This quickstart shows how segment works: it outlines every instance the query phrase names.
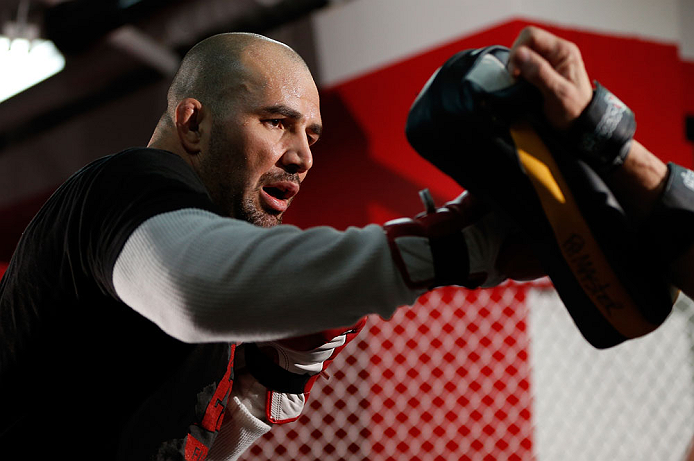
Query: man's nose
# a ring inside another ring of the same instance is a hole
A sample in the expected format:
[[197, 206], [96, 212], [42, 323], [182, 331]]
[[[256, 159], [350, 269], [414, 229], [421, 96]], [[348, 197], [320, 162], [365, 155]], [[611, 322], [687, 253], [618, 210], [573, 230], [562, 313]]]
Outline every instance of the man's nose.
[[297, 137], [290, 147], [283, 155], [281, 161], [284, 169], [291, 173], [305, 173], [312, 167], [313, 159], [311, 149], [307, 139], [304, 137]]

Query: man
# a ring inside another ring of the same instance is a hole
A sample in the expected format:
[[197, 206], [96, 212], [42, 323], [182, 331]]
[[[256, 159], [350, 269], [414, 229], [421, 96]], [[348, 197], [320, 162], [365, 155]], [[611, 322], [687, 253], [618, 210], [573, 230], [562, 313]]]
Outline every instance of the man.
[[[235, 459], [274, 423], [297, 418], [313, 380], [359, 329], [362, 317], [373, 312], [388, 319], [398, 306], [413, 303], [424, 291], [441, 285], [493, 286], [507, 277], [522, 278], [540, 275], [530, 254], [503, 245], [517, 232], [503, 216], [487, 212], [467, 194], [426, 215], [342, 232], [323, 227], [304, 230], [278, 225], [312, 164], [311, 147], [321, 133], [318, 93], [304, 62], [289, 48], [266, 38], [249, 34], [223, 34], [203, 41], [188, 53], [169, 90], [167, 110], [158, 124], [147, 149], [132, 149], [95, 161], [76, 174], [57, 191], [26, 230], [0, 287], [0, 378], [2, 405], [2, 448], [7, 453], [32, 458], [68, 453], [73, 459]], [[518, 69], [524, 73], [522, 54], [517, 54]], [[570, 111], [560, 107], [559, 119]]]
[[315, 379], [360, 328], [367, 313], [390, 317], [398, 306], [412, 303], [426, 290], [443, 285], [495, 285], [508, 276], [494, 267], [504, 239], [515, 230], [501, 217], [484, 211], [468, 194], [425, 216], [340, 232], [323, 226], [307, 230], [278, 225], [313, 163], [311, 147], [322, 134], [318, 91], [304, 62], [289, 47], [261, 36], [237, 33], [214, 36], [195, 46], [184, 59], [168, 93], [168, 105], [146, 149], [135, 148], [97, 160], [74, 175], [51, 197], [24, 233], [0, 287], [0, 396], [3, 457], [43, 458], [65, 453], [73, 459], [235, 459], [273, 424], [297, 419]]

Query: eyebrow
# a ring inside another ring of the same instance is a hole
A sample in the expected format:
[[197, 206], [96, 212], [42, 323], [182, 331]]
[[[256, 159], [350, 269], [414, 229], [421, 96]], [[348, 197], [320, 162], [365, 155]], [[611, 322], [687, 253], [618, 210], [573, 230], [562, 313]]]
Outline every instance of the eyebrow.
[[[261, 109], [261, 111], [270, 114], [278, 114], [290, 118], [294, 120], [300, 120], [304, 117], [301, 113], [285, 105], [281, 104], [276, 105], [268, 106]], [[323, 130], [321, 124], [315, 123], [308, 126], [309, 129], [319, 136], [321, 135]]]

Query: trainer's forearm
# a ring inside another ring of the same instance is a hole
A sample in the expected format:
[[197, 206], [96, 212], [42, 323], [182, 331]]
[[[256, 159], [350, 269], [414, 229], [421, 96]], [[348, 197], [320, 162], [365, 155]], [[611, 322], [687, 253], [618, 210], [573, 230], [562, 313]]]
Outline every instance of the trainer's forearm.
[[[623, 165], [607, 176], [606, 180], [627, 213], [639, 224], [643, 223], [651, 214], [664, 189], [668, 174], [667, 165], [641, 144], [634, 140], [629, 153]], [[670, 282], [690, 297], [694, 297], [694, 246], [682, 249], [681, 255], [675, 258], [667, 267], [663, 268]], [[654, 245], [658, 242], [646, 242], [647, 245]], [[694, 233], [694, 228], [689, 231]]]
[[667, 167], [662, 161], [637, 141], [633, 140], [628, 154], [623, 165], [615, 169], [605, 178], [612, 191], [625, 209], [628, 215], [638, 223], [640, 223], [649, 216], [655, 203], [662, 192], [667, 174]]

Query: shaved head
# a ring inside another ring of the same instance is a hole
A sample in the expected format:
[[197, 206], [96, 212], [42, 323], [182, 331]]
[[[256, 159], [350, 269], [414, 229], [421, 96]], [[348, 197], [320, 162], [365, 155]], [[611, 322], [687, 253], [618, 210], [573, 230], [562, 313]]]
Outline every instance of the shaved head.
[[200, 42], [190, 49], [183, 59], [179, 69], [174, 78], [167, 94], [167, 114], [171, 122], [177, 103], [187, 97], [196, 99], [211, 110], [214, 117], [226, 112], [235, 98], [242, 97], [249, 84], [264, 85], [264, 83], [253, 69], [252, 63], [277, 61], [279, 59], [288, 59], [292, 62], [300, 64], [308, 70], [304, 60], [292, 49], [286, 45], [261, 35], [249, 33], [225, 33], [212, 36]]
[[176, 153], [190, 165], [203, 182], [213, 202], [223, 214], [266, 227], [279, 224], [313, 162], [310, 146], [319, 139], [322, 127], [318, 89], [305, 62], [296, 52], [286, 45], [263, 36], [249, 33], [227, 33], [213, 36], [195, 45], [185, 56], [167, 94], [167, 109], [158, 124], [148, 146]]

